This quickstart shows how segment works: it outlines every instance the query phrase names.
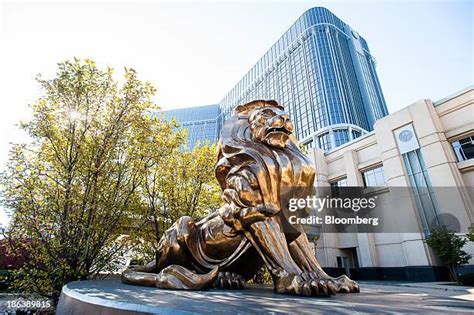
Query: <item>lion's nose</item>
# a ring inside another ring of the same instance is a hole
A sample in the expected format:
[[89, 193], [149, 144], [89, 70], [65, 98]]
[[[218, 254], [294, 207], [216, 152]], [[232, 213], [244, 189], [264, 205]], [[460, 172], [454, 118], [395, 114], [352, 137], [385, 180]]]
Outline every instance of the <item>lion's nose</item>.
[[280, 116], [281, 122], [282, 122], [284, 127], [290, 132], [293, 132], [294, 127], [293, 124], [289, 118], [289, 116], [288, 114], [284, 114]]

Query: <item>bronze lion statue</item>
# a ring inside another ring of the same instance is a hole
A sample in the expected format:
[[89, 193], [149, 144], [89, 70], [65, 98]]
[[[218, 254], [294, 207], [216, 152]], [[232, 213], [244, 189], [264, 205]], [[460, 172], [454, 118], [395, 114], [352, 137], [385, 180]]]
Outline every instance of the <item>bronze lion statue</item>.
[[283, 107], [276, 102], [258, 100], [237, 107], [232, 117], [225, 122], [218, 145], [218, 155], [215, 173], [223, 192], [222, 196], [225, 203], [219, 210], [196, 222], [190, 217], [182, 217], [162, 236], [156, 256], [156, 260], [145, 266], [132, 267], [122, 274], [122, 282], [129, 284], [144, 285], [170, 289], [203, 289], [214, 287], [225, 289], [240, 289], [244, 287], [245, 281], [251, 279], [264, 264], [272, 276], [274, 292], [307, 296], [326, 296], [341, 292], [359, 292], [359, 285], [344, 275], [333, 279], [323, 271], [314, 255], [306, 234], [301, 226], [292, 225], [287, 221], [289, 198], [304, 197], [313, 191], [315, 171], [309, 160], [300, 150], [293, 134], [294, 127]]

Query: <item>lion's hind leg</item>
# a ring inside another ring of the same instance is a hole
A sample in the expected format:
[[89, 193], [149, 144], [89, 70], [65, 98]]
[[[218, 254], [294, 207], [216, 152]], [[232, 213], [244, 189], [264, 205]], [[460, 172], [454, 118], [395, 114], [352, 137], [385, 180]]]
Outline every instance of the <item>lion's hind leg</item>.
[[180, 265], [189, 268], [191, 267], [190, 262], [189, 252], [187, 249], [187, 238], [192, 237], [194, 232], [194, 222], [192, 218], [188, 216], [183, 216], [178, 219], [169, 229], [165, 231], [158, 245], [158, 249], [156, 255], [156, 270], [158, 272], [171, 265]]
[[122, 283], [146, 286], [151, 286], [166, 289], [197, 290], [208, 288], [215, 282], [219, 273], [217, 267], [205, 274], [197, 274], [186, 268], [178, 265], [170, 265], [162, 270], [159, 274], [140, 272], [129, 270], [125, 271], [122, 275]]

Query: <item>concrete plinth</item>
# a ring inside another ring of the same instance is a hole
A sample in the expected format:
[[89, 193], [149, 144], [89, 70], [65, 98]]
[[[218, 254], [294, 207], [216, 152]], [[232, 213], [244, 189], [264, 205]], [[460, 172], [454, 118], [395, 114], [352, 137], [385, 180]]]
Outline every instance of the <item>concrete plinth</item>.
[[64, 286], [57, 309], [57, 314], [175, 314], [248, 314], [263, 313], [284, 314], [344, 313], [348, 314], [356, 312], [365, 313], [428, 313], [438, 312], [445, 313], [449, 310], [457, 312], [471, 312], [474, 304], [464, 301], [457, 301], [446, 297], [442, 299], [426, 294], [418, 294], [411, 292], [404, 292], [399, 289], [384, 290], [377, 286], [361, 284], [361, 294], [339, 294], [335, 296], [323, 298], [303, 297], [275, 294], [270, 287], [252, 286], [244, 290], [226, 290], [188, 291], [166, 290], [149, 287], [142, 287], [123, 284], [118, 280], [92, 280], [90, 281], [73, 282]]

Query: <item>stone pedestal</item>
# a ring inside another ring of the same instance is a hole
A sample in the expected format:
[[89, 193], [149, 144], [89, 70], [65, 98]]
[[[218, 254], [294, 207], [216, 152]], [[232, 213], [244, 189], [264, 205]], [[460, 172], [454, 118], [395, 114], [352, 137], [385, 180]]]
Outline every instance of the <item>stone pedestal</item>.
[[68, 283], [63, 289], [56, 313], [60, 315], [121, 314], [201, 314], [281, 314], [350, 313], [358, 312], [363, 313], [426, 313], [439, 312], [443, 313], [447, 310], [471, 313], [472, 302], [461, 301], [418, 293], [418, 289], [413, 289], [365, 283], [361, 283], [361, 293], [347, 294], [340, 294], [330, 297], [303, 297], [275, 294], [270, 287], [260, 286], [250, 286], [244, 290], [221, 290], [213, 289], [205, 291], [190, 291], [166, 290], [150, 287], [145, 287], [122, 284], [119, 280], [92, 280]]

